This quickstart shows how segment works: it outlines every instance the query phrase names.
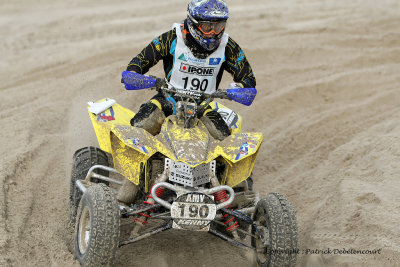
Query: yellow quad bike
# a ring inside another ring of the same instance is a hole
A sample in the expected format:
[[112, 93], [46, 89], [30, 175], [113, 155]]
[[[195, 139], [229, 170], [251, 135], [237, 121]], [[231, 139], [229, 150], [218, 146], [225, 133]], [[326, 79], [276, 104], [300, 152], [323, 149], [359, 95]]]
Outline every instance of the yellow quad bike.
[[[261, 199], [253, 189], [252, 172], [263, 138], [261, 133], [241, 133], [241, 117], [219, 103], [213, 102], [213, 98], [226, 98], [247, 105], [251, 104], [256, 94], [255, 88], [244, 88], [220, 90], [211, 95], [198, 91], [181, 90], [167, 85], [165, 80], [129, 72], [123, 72], [123, 81], [128, 90], [156, 89], [168, 97], [175, 96], [175, 114], [166, 118], [158, 135], [154, 136], [143, 129], [131, 126], [130, 121], [135, 113], [121, 106], [111, 99], [105, 98], [95, 103], [89, 102], [89, 114], [101, 148], [87, 147], [76, 151], [73, 158], [70, 194], [71, 222], [75, 224], [75, 256], [83, 266], [103, 266], [112, 265], [118, 248], [172, 228], [190, 231], [205, 231], [241, 247], [256, 251], [258, 265], [263, 266], [295, 266], [297, 253], [297, 227], [294, 209], [285, 197], [277, 193], [271, 193]], [[214, 139], [198, 117], [209, 104], [221, 114], [231, 129], [231, 135], [222, 141]], [[119, 201], [117, 195], [127, 183], [130, 187], [133, 201], [129, 204]], [[132, 227], [123, 239], [121, 220], [128, 220]]]

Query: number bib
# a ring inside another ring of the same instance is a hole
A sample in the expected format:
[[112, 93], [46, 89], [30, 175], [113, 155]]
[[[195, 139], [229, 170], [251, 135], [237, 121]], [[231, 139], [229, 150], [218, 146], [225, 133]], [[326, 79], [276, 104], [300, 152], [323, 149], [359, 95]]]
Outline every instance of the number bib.
[[185, 44], [182, 36], [181, 25], [179, 24], [174, 24], [173, 27], [175, 28], [177, 37], [175, 45], [173, 44], [171, 48], [171, 52], [174, 52], [174, 65], [170, 74], [170, 84], [176, 88], [200, 92], [211, 93], [215, 92], [217, 88], [216, 89], [217, 76], [220, 70], [222, 64], [225, 60], [225, 49], [229, 36], [225, 33], [224, 33], [219, 46], [214, 52], [204, 59], [197, 59]]

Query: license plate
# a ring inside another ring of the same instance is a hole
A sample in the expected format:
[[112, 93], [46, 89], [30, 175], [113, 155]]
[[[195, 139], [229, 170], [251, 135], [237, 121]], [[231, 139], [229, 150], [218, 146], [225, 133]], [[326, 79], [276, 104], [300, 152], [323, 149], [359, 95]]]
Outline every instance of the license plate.
[[212, 198], [210, 196], [200, 193], [192, 192], [181, 195], [172, 203], [171, 212], [171, 216], [173, 219], [173, 228], [179, 229], [183, 229], [195, 231], [209, 231], [210, 222], [215, 218], [216, 214], [216, 206]]

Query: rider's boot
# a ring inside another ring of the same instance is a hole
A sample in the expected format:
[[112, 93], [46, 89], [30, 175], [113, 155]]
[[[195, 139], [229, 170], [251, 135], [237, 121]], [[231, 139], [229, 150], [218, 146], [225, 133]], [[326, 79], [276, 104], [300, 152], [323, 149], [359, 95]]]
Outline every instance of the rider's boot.
[[221, 141], [223, 140], [230, 135], [230, 131], [227, 125], [218, 112], [214, 111], [209, 111], [203, 116], [200, 119], [205, 126], [208, 130], [211, 136], [215, 139]]
[[138, 112], [131, 120], [131, 122], [130, 122], [132, 126], [142, 128], [153, 135], [157, 135], [160, 131], [163, 123], [165, 119], [165, 116], [163, 112], [154, 104], [150, 102], [147, 102], [141, 106]]

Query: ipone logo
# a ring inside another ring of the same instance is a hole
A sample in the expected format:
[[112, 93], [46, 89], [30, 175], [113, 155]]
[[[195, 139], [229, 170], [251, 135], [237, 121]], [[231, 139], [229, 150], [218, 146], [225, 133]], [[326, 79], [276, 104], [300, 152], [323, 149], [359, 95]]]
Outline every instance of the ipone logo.
[[183, 63], [181, 63], [180, 70], [182, 72], [192, 74], [196, 74], [200, 76], [213, 76], [214, 74], [214, 68], [206, 67], [199, 67]]

